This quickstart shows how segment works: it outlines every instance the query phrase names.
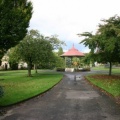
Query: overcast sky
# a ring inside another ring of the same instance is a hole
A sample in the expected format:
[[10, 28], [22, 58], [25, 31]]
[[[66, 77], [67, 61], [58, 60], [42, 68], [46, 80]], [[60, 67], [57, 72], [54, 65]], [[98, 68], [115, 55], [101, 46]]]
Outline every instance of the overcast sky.
[[80, 38], [76, 35], [79, 33], [86, 32], [91, 32], [95, 33], [97, 29], [98, 24], [102, 22], [100, 21], [103, 19], [107, 19], [110, 17], [114, 16], [115, 14], [120, 15], [120, 0], [31, 0], [33, 4], [33, 14], [32, 18], [30, 22], [30, 29], [36, 29], [40, 31], [40, 33], [46, 36], [50, 36], [56, 34], [57, 34], [59, 39], [65, 41], [67, 46], [63, 48], [67, 50], [71, 48], [74, 43], [74, 45], [75, 47], [82, 52], [87, 52], [89, 48], [85, 48], [84, 45], [78, 43], [84, 38]]

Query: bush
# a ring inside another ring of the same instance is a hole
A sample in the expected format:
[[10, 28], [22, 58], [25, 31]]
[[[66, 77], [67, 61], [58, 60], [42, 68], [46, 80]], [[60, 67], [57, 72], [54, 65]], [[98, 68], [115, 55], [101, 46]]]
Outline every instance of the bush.
[[74, 71], [79, 71], [77, 72], [82, 71], [84, 72], [85, 71], [90, 71], [90, 68], [83, 68], [81, 69], [77, 69]]
[[10, 61], [10, 66], [11, 70], [18, 70], [18, 63], [11, 63]]
[[65, 68], [56, 68], [56, 71], [60, 71], [64, 72], [65, 70]]

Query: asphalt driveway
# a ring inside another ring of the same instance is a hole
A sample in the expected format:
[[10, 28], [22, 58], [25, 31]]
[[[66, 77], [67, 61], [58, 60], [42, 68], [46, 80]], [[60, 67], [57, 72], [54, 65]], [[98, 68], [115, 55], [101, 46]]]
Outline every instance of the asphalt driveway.
[[63, 80], [51, 90], [44, 94], [34, 98], [19, 105], [10, 109], [9, 110], [4, 116], [0, 116], [0, 120], [120, 120], [120, 109], [118, 105], [111, 99], [107, 96], [99, 91], [95, 89], [85, 80], [84, 79], [84, 74], [88, 74], [83, 72], [79, 73], [65, 73]]

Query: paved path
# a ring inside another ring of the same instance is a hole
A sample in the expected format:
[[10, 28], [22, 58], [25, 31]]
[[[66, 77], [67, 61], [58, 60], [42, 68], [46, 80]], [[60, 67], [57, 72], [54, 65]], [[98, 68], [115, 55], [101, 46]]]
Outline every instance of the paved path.
[[[66, 73], [64, 79], [57, 85], [52, 89], [43, 95], [30, 100], [21, 104], [20, 105], [9, 110], [4, 116], [0, 117], [1, 120], [120, 120], [120, 110], [117, 104], [108, 97], [102, 93], [96, 90], [84, 80], [83, 75], [81, 75], [85, 73]], [[76, 80], [75, 78], [76, 75]]]

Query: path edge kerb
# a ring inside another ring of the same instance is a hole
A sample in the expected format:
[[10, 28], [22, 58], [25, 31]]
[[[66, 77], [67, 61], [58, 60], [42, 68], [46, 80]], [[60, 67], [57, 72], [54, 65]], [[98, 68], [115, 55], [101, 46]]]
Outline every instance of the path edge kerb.
[[96, 85], [89, 81], [85, 75], [84, 78], [84, 79], [94, 88], [98, 90], [104, 94], [108, 96], [110, 97], [108, 98], [111, 98], [113, 100], [120, 106], [120, 97], [115, 97], [110, 93]]

